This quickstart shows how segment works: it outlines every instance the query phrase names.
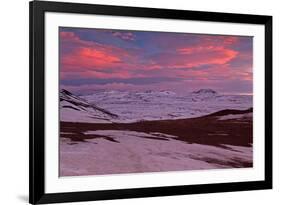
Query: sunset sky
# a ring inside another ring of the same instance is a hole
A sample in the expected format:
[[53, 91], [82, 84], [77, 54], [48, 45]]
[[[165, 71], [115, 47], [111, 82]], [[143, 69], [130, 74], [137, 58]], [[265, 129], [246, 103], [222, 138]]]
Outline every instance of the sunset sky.
[[59, 32], [60, 40], [60, 87], [78, 94], [83, 94], [92, 93], [96, 90], [127, 90], [134, 91], [157, 90], [168, 90], [180, 93], [185, 93], [204, 88], [211, 88], [221, 93], [230, 94], [252, 94], [252, 52], [253, 46], [252, 37], [212, 35], [206, 35], [182, 33], [153, 32], [116, 30], [69, 28], [60, 28]]

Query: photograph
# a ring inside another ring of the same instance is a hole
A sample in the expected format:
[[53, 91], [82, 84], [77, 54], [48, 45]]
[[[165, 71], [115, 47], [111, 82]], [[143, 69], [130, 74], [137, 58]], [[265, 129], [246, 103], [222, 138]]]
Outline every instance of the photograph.
[[59, 177], [101, 175], [129, 174], [143, 173], [229, 169], [253, 168], [253, 36], [227, 35], [200, 33], [169, 32], [134, 30], [126, 30], [74, 27], [58, 27], [59, 49], [59, 162]]
[[31, 1], [29, 5], [29, 175], [29, 204], [40, 204], [138, 198], [273, 189], [272, 116], [272, 29], [273, 17], [262, 13], [238, 12], [228, 12], [227, 8], [218, 12], [211, 9], [193, 10], [185, 10], [190, 8], [169, 9], [151, 5], [144, 7], [66, 2]]

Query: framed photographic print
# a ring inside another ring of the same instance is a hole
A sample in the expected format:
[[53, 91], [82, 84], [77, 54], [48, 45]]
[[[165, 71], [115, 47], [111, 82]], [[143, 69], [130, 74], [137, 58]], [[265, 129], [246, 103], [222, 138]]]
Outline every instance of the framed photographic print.
[[272, 188], [272, 16], [145, 8], [34, 1], [30, 3], [30, 203], [34, 204], [160, 196], [264, 189]]

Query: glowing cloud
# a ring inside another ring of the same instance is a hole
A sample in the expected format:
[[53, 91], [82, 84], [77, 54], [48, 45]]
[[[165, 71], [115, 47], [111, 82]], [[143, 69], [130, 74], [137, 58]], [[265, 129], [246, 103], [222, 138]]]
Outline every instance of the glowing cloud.
[[[189, 91], [205, 85], [209, 87], [217, 88], [218, 87], [229, 93], [236, 91], [229, 82], [235, 82], [239, 81], [241, 85], [246, 85], [238, 87], [244, 93], [251, 93], [252, 89], [250, 85], [252, 80], [252, 38], [243, 36], [233, 36], [211, 35], [156, 32], [132, 31], [97, 29], [60, 28], [60, 65], [61, 79], [74, 84], [67, 86], [74, 90], [80, 91], [92, 89], [124, 89], [126, 88], [134, 90], [143, 89], [163, 89], [167, 88], [180, 92], [182, 87], [188, 87]], [[84, 79], [101, 79], [99, 80], [111, 79], [108, 84], [93, 85], [93, 81]], [[146, 85], [147, 79], [150, 79], [153, 85]], [[79, 82], [79, 88], [75, 89], [77, 82]]]

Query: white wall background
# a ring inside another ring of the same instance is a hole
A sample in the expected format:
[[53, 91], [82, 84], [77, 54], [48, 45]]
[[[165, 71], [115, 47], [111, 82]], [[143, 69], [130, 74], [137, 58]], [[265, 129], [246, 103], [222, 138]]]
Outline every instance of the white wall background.
[[[0, 41], [0, 114], [0, 161], [1, 165], [0, 170], [0, 204], [27, 204], [28, 196], [28, 51], [29, 40], [28, 37], [28, 0], [17, 0], [9, 1], [1, 1], [0, 24], [1, 22]], [[228, 203], [228, 205], [249, 203], [254, 204], [277, 204], [281, 200], [280, 187], [281, 189], [280, 168], [281, 145], [280, 135], [281, 109], [280, 111], [281, 99], [281, 92], [277, 90], [281, 85], [281, 59], [280, 61], [281, 49], [280, 39], [281, 33], [281, 13], [279, 1], [273, 0], [256, 1], [246, 0], [195, 0], [191, 1], [183, 0], [155, 0], [151, 1], [137, 0], [72, 0], [72, 2], [81, 2], [101, 4], [164, 8], [194, 10], [226, 12], [273, 15], [274, 25], [274, 35], [273, 39], [274, 49], [274, 82], [274, 172], [274, 190], [228, 193], [208, 194], [181, 196], [118, 200], [80, 203], [78, 204], [114, 205], [147, 204], [206, 204], [210, 205], [214, 204], [219, 205]]]

